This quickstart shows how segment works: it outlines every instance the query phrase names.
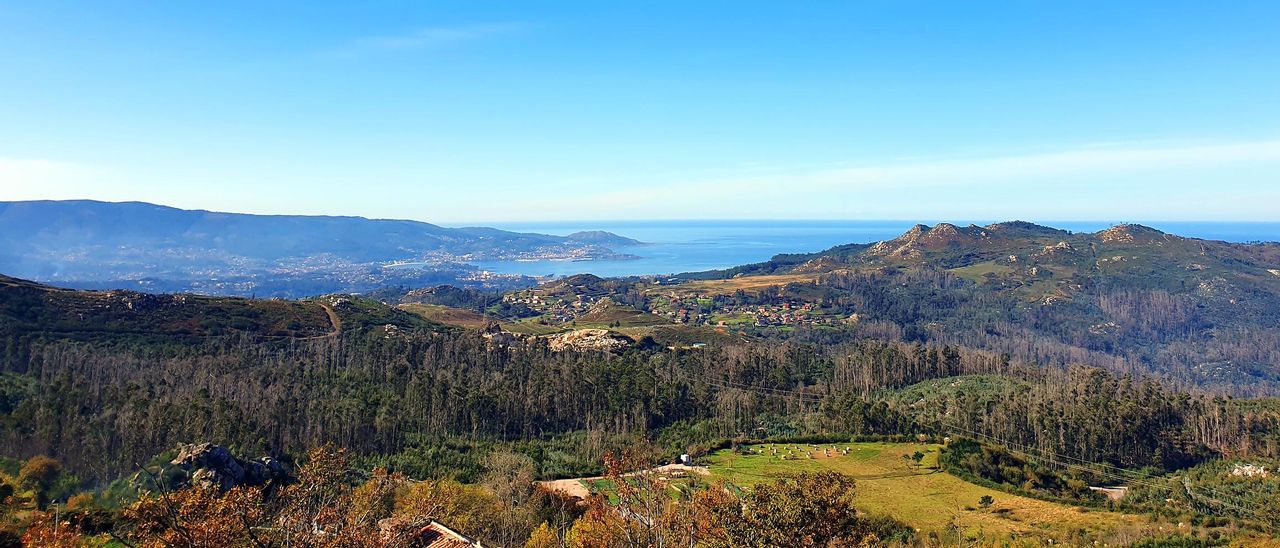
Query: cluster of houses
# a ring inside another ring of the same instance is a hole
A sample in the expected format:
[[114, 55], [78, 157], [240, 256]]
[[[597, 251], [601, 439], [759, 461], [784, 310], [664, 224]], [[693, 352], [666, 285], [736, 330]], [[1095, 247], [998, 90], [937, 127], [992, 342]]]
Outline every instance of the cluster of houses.
[[[684, 308], [679, 308], [665, 314], [675, 323], [687, 324], [691, 323], [697, 325], [706, 323], [709, 318], [708, 314], [698, 312], [697, 310], [692, 310]], [[662, 312], [654, 310], [653, 314], [664, 315]]]
[[683, 324], [704, 324], [710, 316], [702, 311], [695, 297], [683, 297], [673, 294], [656, 300], [650, 307], [649, 312], [654, 315], [666, 317], [674, 323]]
[[465, 282], [512, 282], [520, 279], [521, 275], [494, 272], [486, 270], [474, 270], [459, 275], [459, 280]]
[[712, 315], [729, 316], [750, 316], [754, 325], [758, 327], [816, 325], [835, 324], [836, 320], [818, 313], [818, 307], [813, 303], [793, 301], [767, 305], [730, 305], [713, 308], [705, 306], [695, 297], [679, 297], [673, 295], [665, 305], [652, 310], [653, 314], [666, 316], [674, 322], [701, 325], [714, 323], [723, 327], [727, 323], [722, 320], [714, 320]]
[[557, 323], [567, 323], [573, 321], [580, 315], [589, 311], [602, 297], [579, 295], [575, 298], [545, 297], [536, 293], [520, 292], [503, 295], [503, 301], [508, 303], [525, 305], [534, 310], [545, 315], [547, 320]]
[[805, 303], [794, 306], [790, 303], [784, 303], [780, 305], [752, 307], [755, 310], [747, 310], [746, 313], [754, 315], [756, 327], [794, 325], [812, 325], [824, 323], [830, 323], [830, 319], [812, 316], [813, 304]]
[[788, 302], [776, 305], [764, 305], [733, 307], [726, 307], [721, 310], [721, 314], [729, 314], [750, 315], [754, 320], [754, 325], [758, 327], [785, 326], [831, 325], [837, 322], [831, 317], [817, 313], [817, 307], [811, 303], [792, 303]]

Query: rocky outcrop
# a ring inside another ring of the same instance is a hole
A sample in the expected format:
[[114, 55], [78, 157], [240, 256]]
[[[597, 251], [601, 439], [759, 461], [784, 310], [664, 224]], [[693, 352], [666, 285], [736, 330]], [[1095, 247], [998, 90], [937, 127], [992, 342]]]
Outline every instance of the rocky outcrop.
[[924, 255], [913, 246], [918, 238], [930, 229], [924, 224], [917, 224], [897, 238], [876, 243], [868, 249], [868, 254], [879, 256], [904, 259], [918, 259]]
[[920, 245], [927, 249], [943, 249], [951, 247], [962, 247], [975, 245], [983, 239], [988, 237], [988, 233], [979, 227], [971, 226], [963, 228], [947, 223], [939, 223], [920, 236], [917, 241]]
[[824, 256], [806, 262], [794, 268], [792, 272], [797, 274], [818, 273], [826, 273], [831, 272], [846, 266], [838, 258], [826, 256]]
[[1233, 477], [1252, 478], [1266, 478], [1271, 474], [1267, 467], [1254, 464], [1238, 464], [1234, 465], [1233, 469], [1228, 474]]
[[491, 323], [480, 333], [490, 348], [507, 347], [514, 346], [525, 341], [525, 336], [520, 334], [504, 331], [498, 323]]
[[549, 337], [548, 345], [551, 350], [556, 351], [612, 351], [621, 349], [635, 343], [632, 339], [623, 335], [603, 329], [581, 329]]
[[1072, 245], [1065, 241], [1061, 241], [1054, 245], [1044, 246], [1042, 250], [1032, 255], [1032, 258], [1038, 260], [1050, 260], [1068, 257], [1075, 254], [1076, 250]]
[[1169, 235], [1150, 227], [1134, 224], [1120, 224], [1104, 230], [1098, 233], [1098, 237], [1102, 242], [1112, 244], [1150, 244], [1168, 239]]
[[191, 485], [207, 488], [215, 488], [225, 491], [237, 486], [260, 486], [287, 479], [287, 471], [282, 463], [269, 457], [265, 457], [255, 460], [245, 460], [236, 457], [225, 447], [208, 443], [181, 446], [177, 455], [170, 464], [186, 472], [188, 480]]
[[932, 227], [919, 223], [897, 238], [876, 243], [867, 250], [869, 254], [897, 260], [918, 260], [924, 258], [927, 252], [982, 246], [991, 243], [991, 231], [974, 225], [960, 227], [947, 223], [940, 223]]

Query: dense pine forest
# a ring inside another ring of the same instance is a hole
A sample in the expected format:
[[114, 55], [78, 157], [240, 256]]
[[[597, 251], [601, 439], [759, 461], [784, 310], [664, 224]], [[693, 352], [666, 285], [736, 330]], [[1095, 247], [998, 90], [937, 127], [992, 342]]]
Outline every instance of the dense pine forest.
[[[498, 348], [473, 330], [379, 327], [345, 330], [340, 336], [291, 341], [257, 340], [249, 335], [208, 337], [191, 342], [160, 344], [139, 339], [10, 336], [11, 360], [3, 377], [4, 444], [12, 458], [53, 457], [89, 487], [136, 475], [140, 466], [184, 443], [215, 441], [245, 455], [268, 455], [292, 463], [313, 446], [343, 447], [362, 466], [384, 466], [417, 480], [477, 482], [485, 478], [487, 455], [501, 447], [528, 457], [532, 479], [604, 474], [604, 459], [614, 450], [651, 442], [664, 460], [680, 453], [706, 454], [730, 440], [848, 436], [867, 439], [963, 437], [1016, 447], [1044, 458], [1038, 481], [1010, 480], [973, 465], [975, 479], [1005, 483], [1030, 494], [1089, 500], [1086, 490], [1066, 490], [1053, 483], [1108, 484], [1105, 465], [1157, 474], [1230, 458], [1275, 458], [1280, 444], [1280, 406], [1261, 401], [1172, 391], [1154, 380], [1120, 376], [1090, 367], [1046, 368], [1011, 362], [1006, 355], [956, 346], [864, 340], [833, 345], [779, 341], [679, 350], [639, 347], [620, 352], [553, 352], [541, 341]], [[1085, 469], [1054, 467], [1054, 463], [1094, 462]]]
[[[868, 341], [829, 346], [790, 342], [673, 351], [636, 349], [621, 353], [550, 352], [545, 345], [494, 349], [474, 332], [406, 332], [380, 329], [309, 341], [255, 344], [244, 338], [218, 338], [189, 345], [144, 346], [46, 340], [23, 345], [24, 368], [10, 368], [4, 376], [5, 445], [21, 452], [10, 456], [52, 455], [96, 478], [106, 480], [179, 443], [214, 439], [256, 453], [294, 453], [329, 442], [369, 456], [413, 451], [412, 440], [461, 436], [482, 440], [546, 439], [586, 431], [604, 438], [686, 429], [692, 445], [737, 437], [795, 436], [834, 433], [857, 435], [909, 435], [975, 431], [1051, 453], [1131, 467], [1183, 468], [1214, 456], [1278, 456], [1280, 428], [1275, 411], [1251, 401], [1173, 392], [1154, 381], [1121, 377], [1093, 368], [1041, 369], [1010, 363], [1006, 356], [951, 346]], [[955, 389], [946, 383], [916, 384], [952, 378], [993, 380], [974, 389]]]

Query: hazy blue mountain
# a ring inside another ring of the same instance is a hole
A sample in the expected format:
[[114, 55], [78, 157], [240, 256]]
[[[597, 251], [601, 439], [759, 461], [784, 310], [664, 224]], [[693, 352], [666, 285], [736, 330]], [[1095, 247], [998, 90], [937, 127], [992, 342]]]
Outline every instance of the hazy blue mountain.
[[[245, 293], [283, 278], [305, 286], [308, 280], [331, 279], [316, 291], [355, 290], [379, 282], [424, 275], [421, 267], [414, 272], [390, 273], [383, 266], [395, 262], [417, 262], [433, 273], [443, 270], [458, 272], [434, 281], [447, 281], [474, 270], [464, 264], [473, 260], [540, 258], [583, 260], [620, 257], [606, 246], [636, 242], [608, 233], [566, 237], [483, 228], [447, 228], [418, 221], [369, 219], [358, 217], [235, 214], [181, 209], [139, 202], [114, 203], [78, 200], [56, 201], [0, 202], [0, 272], [35, 280], [68, 282], [83, 286], [119, 285], [121, 281], [162, 280], [154, 289], [173, 290], [191, 289], [219, 293]], [[201, 286], [213, 280], [242, 280], [237, 289], [222, 290]]]

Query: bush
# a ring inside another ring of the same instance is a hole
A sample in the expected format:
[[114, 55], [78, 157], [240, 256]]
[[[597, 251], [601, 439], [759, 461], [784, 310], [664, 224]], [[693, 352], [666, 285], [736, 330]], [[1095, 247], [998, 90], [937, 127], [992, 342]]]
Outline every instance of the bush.
[[1134, 544], [1134, 548], [1197, 548], [1223, 545], [1222, 541], [1210, 541], [1193, 536], [1187, 535], [1176, 535], [1166, 537], [1145, 539]]

